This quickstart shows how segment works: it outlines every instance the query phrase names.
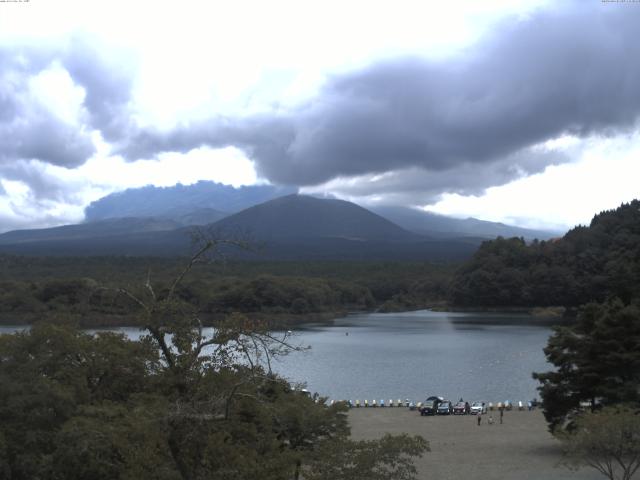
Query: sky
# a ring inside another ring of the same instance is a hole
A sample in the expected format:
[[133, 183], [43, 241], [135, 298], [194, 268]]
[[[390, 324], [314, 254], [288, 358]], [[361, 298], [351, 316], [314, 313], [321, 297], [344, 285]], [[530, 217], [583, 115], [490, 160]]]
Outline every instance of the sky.
[[171, 2], [0, 0], [0, 231], [81, 222], [86, 205], [115, 191], [147, 185], [166, 186], [210, 180], [236, 186], [268, 183], [298, 187], [302, 193], [329, 195], [367, 205], [403, 205], [459, 217], [474, 217], [528, 227], [562, 229], [589, 222], [594, 214], [638, 197], [640, 173], [640, 3], [602, 0], [330, 1], [275, 0], [264, 2], [243, 0]]

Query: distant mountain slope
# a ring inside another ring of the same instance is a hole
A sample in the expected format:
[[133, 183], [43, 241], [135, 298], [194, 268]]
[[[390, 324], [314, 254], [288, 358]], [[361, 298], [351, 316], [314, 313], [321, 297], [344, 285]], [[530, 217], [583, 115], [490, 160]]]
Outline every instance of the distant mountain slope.
[[[307, 238], [307, 239], [272, 241], [262, 245], [255, 251], [243, 251], [235, 249], [225, 250], [229, 257], [242, 260], [276, 261], [283, 260], [324, 260], [367, 261], [383, 260], [394, 261], [456, 261], [470, 258], [480, 243], [480, 239], [464, 238], [460, 239], [425, 240], [417, 242], [406, 242], [362, 241], [339, 238]], [[192, 249], [189, 228], [158, 232], [141, 232], [91, 238], [50, 239], [46, 240], [6, 244], [0, 243], [0, 252], [23, 255], [56, 256], [87, 256], [106, 255], [129, 256], [187, 256]]]
[[180, 227], [180, 223], [167, 219], [145, 218], [117, 218], [88, 223], [42, 229], [22, 230], [11, 231], [0, 235], [0, 245], [6, 245], [54, 241], [58, 242], [93, 239], [153, 232], [163, 232], [175, 230]]
[[409, 242], [423, 240], [419, 235], [405, 230], [386, 219], [353, 203], [341, 200], [318, 198], [294, 194], [278, 198], [247, 209], [223, 219], [214, 224], [215, 229], [225, 232], [248, 232], [260, 240], [289, 241], [300, 239], [340, 239], [361, 242], [367, 241], [388, 242]]
[[109, 195], [91, 203], [85, 210], [85, 217], [87, 222], [120, 217], [160, 217], [178, 219], [200, 209], [211, 209], [221, 212], [234, 213], [249, 207], [286, 194], [294, 193], [296, 189], [266, 185], [245, 186], [238, 188], [208, 181], [201, 181], [192, 185], [184, 185], [178, 184], [172, 187], [158, 187], [150, 186], [126, 190]]
[[440, 237], [463, 236], [494, 238], [499, 236], [506, 237], [522, 237], [527, 240], [540, 239], [547, 239], [559, 236], [561, 232], [528, 229], [507, 225], [501, 223], [479, 220], [474, 218], [460, 219], [406, 207], [396, 207], [381, 206], [370, 209], [374, 212], [386, 218], [407, 230], [421, 234]]
[[[238, 257], [246, 259], [269, 260], [418, 260], [445, 261], [469, 258], [481, 242], [480, 238], [460, 238], [432, 239], [407, 231], [387, 220], [355, 204], [341, 200], [325, 199], [296, 195], [289, 195], [249, 208], [207, 226], [222, 236], [247, 235], [261, 245], [258, 252], [233, 252]], [[9, 232], [0, 236], [0, 251], [9, 253], [47, 255], [187, 255], [191, 245], [190, 227], [182, 227], [179, 221], [145, 218], [107, 220], [47, 229]]]

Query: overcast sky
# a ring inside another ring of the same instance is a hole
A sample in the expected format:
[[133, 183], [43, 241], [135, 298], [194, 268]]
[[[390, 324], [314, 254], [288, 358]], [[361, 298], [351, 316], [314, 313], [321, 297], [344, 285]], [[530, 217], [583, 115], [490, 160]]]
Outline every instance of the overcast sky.
[[269, 183], [301, 187], [302, 192], [333, 195], [365, 205], [382, 204], [414, 206], [449, 215], [496, 220], [523, 226], [560, 228], [588, 222], [595, 213], [640, 196], [640, 41], [640, 3], [593, 0], [389, 1], [193, 1], [165, 2], [25, 0], [0, 2], [0, 231], [79, 222], [88, 203], [117, 190], [150, 184], [163, 186], [209, 179], [236, 186]]

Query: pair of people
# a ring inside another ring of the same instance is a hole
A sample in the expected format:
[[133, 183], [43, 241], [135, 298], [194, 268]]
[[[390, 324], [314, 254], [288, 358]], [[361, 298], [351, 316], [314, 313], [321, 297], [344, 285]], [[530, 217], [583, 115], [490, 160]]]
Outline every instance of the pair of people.
[[[477, 418], [477, 425], [480, 426], [481, 424], [482, 419], [482, 415], [478, 413]], [[489, 415], [488, 421], [487, 421], [489, 425], [493, 425], [494, 421], [492, 415]], [[503, 417], [504, 413], [502, 409], [500, 411], [500, 424], [504, 423], [503, 422]]]

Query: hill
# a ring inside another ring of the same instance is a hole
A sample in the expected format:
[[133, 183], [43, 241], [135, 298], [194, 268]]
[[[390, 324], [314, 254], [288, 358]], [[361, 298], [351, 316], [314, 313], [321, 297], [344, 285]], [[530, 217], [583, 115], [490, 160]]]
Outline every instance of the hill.
[[386, 219], [353, 203], [341, 200], [324, 199], [294, 194], [279, 198], [257, 205], [225, 218], [216, 223], [215, 227], [223, 232], [250, 231], [257, 239], [273, 241], [309, 239], [340, 239], [358, 242], [374, 241], [395, 242], [405, 242], [421, 240], [419, 236], [405, 230]]
[[577, 226], [559, 240], [535, 242], [529, 245], [517, 238], [507, 239], [500, 238], [483, 243], [474, 256], [456, 274], [451, 286], [451, 301], [457, 305], [480, 306], [545, 306], [558, 305], [575, 307], [591, 301], [601, 302], [610, 297], [618, 297], [626, 303], [640, 298], [640, 201], [635, 200], [614, 210], [602, 212], [594, 217], [589, 226]]

